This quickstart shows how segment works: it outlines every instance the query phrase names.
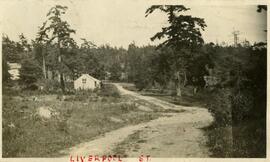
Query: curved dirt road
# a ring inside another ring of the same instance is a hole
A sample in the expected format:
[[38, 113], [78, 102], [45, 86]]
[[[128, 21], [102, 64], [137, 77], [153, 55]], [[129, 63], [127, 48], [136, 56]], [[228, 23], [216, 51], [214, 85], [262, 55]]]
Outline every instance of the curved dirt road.
[[136, 157], [140, 155], [149, 155], [152, 157], [164, 157], [162, 158], [171, 157], [177, 158], [184, 157], [208, 157], [210, 154], [205, 144], [206, 138], [200, 128], [210, 125], [213, 120], [213, 118], [207, 109], [195, 107], [187, 107], [179, 106], [148, 96], [143, 96], [137, 93], [125, 89], [119, 84], [113, 84], [118, 88], [122, 95], [129, 95], [136, 99], [140, 99], [166, 109], [184, 110], [179, 113], [172, 113], [168, 116], [159, 118], [146, 123], [143, 123], [136, 125], [127, 126], [107, 133], [103, 136], [98, 137], [94, 140], [80, 144], [64, 152], [68, 155], [76, 156], [77, 155], [99, 155], [99, 156], [118, 153], [117, 150], [121, 149], [123, 154], [119, 156]]

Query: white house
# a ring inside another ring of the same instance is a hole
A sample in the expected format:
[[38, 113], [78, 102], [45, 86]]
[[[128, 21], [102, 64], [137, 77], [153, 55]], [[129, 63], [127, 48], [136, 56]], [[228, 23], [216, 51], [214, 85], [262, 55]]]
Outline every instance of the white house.
[[12, 81], [13, 80], [18, 80], [19, 78], [19, 71], [21, 67], [21, 65], [17, 63], [8, 63], [9, 68], [8, 72], [10, 73]]
[[77, 90], [92, 90], [96, 88], [100, 88], [101, 82], [101, 81], [87, 74], [82, 74], [79, 78], [74, 81], [74, 88]]

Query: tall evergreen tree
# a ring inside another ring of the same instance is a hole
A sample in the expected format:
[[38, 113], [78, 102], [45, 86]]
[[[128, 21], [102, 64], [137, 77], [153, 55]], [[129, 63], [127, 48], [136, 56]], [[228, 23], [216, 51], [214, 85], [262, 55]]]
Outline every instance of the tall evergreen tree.
[[151, 39], [152, 41], [158, 39], [166, 39], [157, 47], [162, 48], [171, 48], [174, 52], [171, 60], [172, 62], [172, 68], [174, 71], [174, 76], [177, 94], [177, 96], [181, 96], [181, 90], [180, 85], [186, 83], [187, 79], [186, 75], [187, 71], [187, 66], [193, 56], [192, 56], [200, 46], [202, 46], [204, 42], [202, 38], [201, 32], [206, 26], [204, 19], [199, 18], [188, 15], [180, 14], [183, 12], [191, 10], [182, 5], [154, 5], [146, 10], [146, 18], [150, 14], [154, 12], [155, 10], [159, 10], [166, 13], [168, 17], [169, 26], [163, 27], [161, 32], [156, 33]]
[[71, 34], [75, 33], [75, 30], [71, 29], [70, 26], [67, 21], [63, 20], [62, 17], [66, 12], [67, 8], [66, 6], [56, 5], [50, 9], [47, 15], [47, 21], [44, 22], [42, 27], [40, 29], [39, 33], [41, 38], [44, 38], [49, 42], [55, 43], [58, 50], [57, 54], [58, 63], [57, 68], [60, 75], [60, 82], [63, 93], [65, 92], [64, 71], [65, 71], [67, 67], [64, 62], [63, 57], [67, 52], [71, 48], [76, 46], [76, 44], [74, 40], [71, 36]]
[[35, 84], [42, 75], [42, 71], [37, 61], [33, 58], [27, 58], [22, 61], [22, 65], [20, 70], [19, 71], [20, 75], [20, 79], [19, 80], [21, 84], [25, 86], [25, 88], [33, 90], [36, 90], [38, 88]]

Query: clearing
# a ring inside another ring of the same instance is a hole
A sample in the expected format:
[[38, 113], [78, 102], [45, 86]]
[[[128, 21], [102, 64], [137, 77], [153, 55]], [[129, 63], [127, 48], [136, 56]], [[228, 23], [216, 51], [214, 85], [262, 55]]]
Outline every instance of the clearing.
[[208, 126], [213, 122], [213, 118], [207, 109], [196, 107], [187, 107], [175, 105], [158, 99], [153, 97], [143, 96], [135, 92], [124, 89], [121, 84], [114, 84], [118, 89], [122, 96], [127, 96], [134, 101], [138, 101], [146, 107], [150, 105], [153, 107], [148, 107], [147, 112], [152, 112], [148, 110], [153, 109], [152, 113], [159, 112], [163, 112], [162, 116], [156, 119], [138, 124], [126, 126], [122, 128], [111, 131], [88, 142], [85, 142], [68, 149], [60, 151], [68, 156], [72, 155], [73, 156], [101, 155], [116, 154], [126, 157], [137, 157], [140, 155], [149, 155], [153, 157], [209, 157], [210, 153], [206, 145], [206, 137], [201, 128]]

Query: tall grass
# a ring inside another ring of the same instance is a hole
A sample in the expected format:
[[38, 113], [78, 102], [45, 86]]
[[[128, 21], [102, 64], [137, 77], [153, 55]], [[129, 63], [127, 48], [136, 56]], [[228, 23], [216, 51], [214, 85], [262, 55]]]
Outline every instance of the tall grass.
[[[112, 92], [112, 90], [118, 90], [112, 86], [108, 86], [108, 89], [104, 89], [99, 91], [78, 92], [73, 95], [67, 95], [65, 100], [61, 100], [57, 99], [57, 95], [35, 95], [38, 99], [37, 101], [31, 100], [33, 98], [32, 94], [21, 92], [16, 94], [12, 92], [12, 95], [6, 94], [3, 95], [3, 157], [57, 157], [61, 155], [60, 151], [66, 149], [84, 141], [88, 141], [106, 132], [128, 125], [148, 121], [156, 118], [160, 115], [158, 113], [154, 114], [150, 112], [145, 112], [138, 109], [134, 103], [127, 104], [128, 98], [122, 98], [117, 91]], [[49, 119], [39, 116], [37, 109], [42, 106], [49, 107], [60, 115], [54, 115]], [[111, 117], [118, 118], [120, 122], [111, 121]], [[96, 100], [92, 99], [93, 95], [102, 99]], [[24, 98], [31, 98], [28, 100], [22, 99]]]

